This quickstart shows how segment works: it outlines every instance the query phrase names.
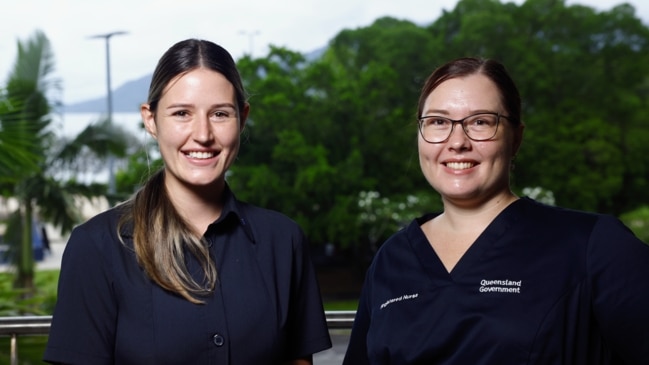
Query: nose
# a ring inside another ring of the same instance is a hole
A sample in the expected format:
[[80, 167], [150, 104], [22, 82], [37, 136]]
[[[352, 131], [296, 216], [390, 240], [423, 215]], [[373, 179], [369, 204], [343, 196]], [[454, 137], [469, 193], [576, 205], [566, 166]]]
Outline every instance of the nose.
[[207, 116], [197, 116], [193, 123], [192, 138], [199, 143], [204, 144], [210, 142], [213, 138], [212, 126]]
[[465, 150], [469, 148], [471, 144], [471, 140], [468, 137], [465, 131], [464, 131], [462, 123], [454, 123], [452, 130], [447, 142], [449, 149], [460, 150]]

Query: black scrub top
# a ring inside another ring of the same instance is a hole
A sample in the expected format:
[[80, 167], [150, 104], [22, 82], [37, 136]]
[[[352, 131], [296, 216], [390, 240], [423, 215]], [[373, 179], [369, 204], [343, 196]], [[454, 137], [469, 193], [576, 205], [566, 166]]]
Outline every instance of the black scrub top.
[[649, 365], [649, 247], [634, 236], [629, 229], [614, 217], [546, 206], [524, 197], [507, 207], [483, 232], [449, 273], [438, 257], [421, 229], [423, 223], [433, 218], [433, 214], [417, 219], [382, 245], [368, 271], [344, 364], [349, 365], [377, 364], [476, 365]]
[[[83, 364], [275, 364], [309, 355], [331, 347], [330, 339], [318, 286], [303, 232], [295, 222], [282, 214], [237, 201], [230, 190], [225, 189], [225, 204], [221, 217], [209, 227], [205, 235], [215, 259], [219, 276], [213, 295], [204, 298], [205, 304], [194, 304], [161, 288], [147, 278], [137, 263], [132, 248], [131, 232], [124, 232], [126, 246], [119, 242], [116, 232], [120, 206], [102, 213], [73, 230], [63, 255], [57, 301], [44, 360], [52, 363]], [[201, 273], [191, 255], [186, 255], [190, 271]]]

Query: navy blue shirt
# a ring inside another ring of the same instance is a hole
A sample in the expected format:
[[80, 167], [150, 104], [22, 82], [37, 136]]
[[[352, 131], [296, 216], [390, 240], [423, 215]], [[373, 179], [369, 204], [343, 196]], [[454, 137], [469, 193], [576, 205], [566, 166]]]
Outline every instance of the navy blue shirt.
[[546, 206], [524, 197], [510, 205], [492, 222], [467, 251], [449, 274], [419, 227], [436, 215], [431, 214], [418, 219], [386, 241], [375, 257], [368, 271], [344, 364], [349, 365], [378, 364], [475, 365], [562, 365], [649, 364], [649, 247], [635, 237], [630, 230], [614, 217]]
[[[131, 232], [123, 232], [126, 246], [119, 242], [115, 228], [120, 215], [118, 207], [102, 213], [74, 229], [64, 251], [59, 282], [58, 297], [44, 359], [49, 362], [76, 364], [275, 364], [313, 354], [331, 346], [319, 290], [303, 233], [296, 223], [282, 214], [240, 202], [226, 188], [225, 205], [220, 218], [210, 225], [205, 235], [216, 262], [219, 277], [213, 295], [203, 298], [206, 304], [194, 304], [161, 288], [148, 279], [136, 261], [132, 248]], [[186, 254], [190, 270], [200, 274], [196, 261]]]

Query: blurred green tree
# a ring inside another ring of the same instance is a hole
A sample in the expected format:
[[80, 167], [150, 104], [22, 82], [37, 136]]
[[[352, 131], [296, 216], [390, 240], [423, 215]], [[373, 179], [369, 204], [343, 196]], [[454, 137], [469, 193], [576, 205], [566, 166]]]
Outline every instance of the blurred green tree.
[[[471, 56], [494, 58], [505, 64], [519, 86], [523, 99], [523, 118], [526, 125], [525, 137], [513, 177], [514, 190], [523, 193], [533, 186], [558, 205], [619, 215], [649, 203], [649, 130], [645, 126], [644, 112], [649, 102], [649, 29], [638, 19], [632, 6], [623, 4], [601, 13], [588, 6], [566, 4], [563, 0], [529, 0], [521, 4], [487, 0], [462, 0], [429, 24], [418, 24], [389, 17], [380, 18], [368, 26], [340, 31], [318, 55], [304, 55], [273, 45], [267, 55], [259, 58], [244, 57], [237, 62], [250, 96], [251, 114], [244, 132], [241, 153], [227, 178], [238, 197], [283, 212], [299, 221], [316, 247], [332, 242], [340, 248], [372, 248], [392, 234], [388, 211], [406, 204], [402, 216], [413, 217], [442, 208], [420, 171], [416, 143], [416, 106], [421, 86], [432, 70], [454, 57]], [[375, 192], [388, 203], [360, 206], [362, 192]], [[361, 217], [383, 215], [385, 225], [372, 228]], [[409, 195], [419, 197], [424, 204], [407, 204]]]
[[19, 207], [7, 218], [5, 240], [11, 244], [10, 257], [16, 269], [15, 287], [23, 289], [28, 296], [33, 289], [34, 266], [33, 241], [40, 227], [36, 226], [37, 222], [49, 222], [67, 234], [80, 219], [80, 197], [106, 196], [106, 184], [88, 183], [75, 180], [77, 169], [87, 167], [87, 158], [92, 155], [95, 164], [110, 153], [116, 156], [124, 156], [128, 145], [133, 145], [131, 138], [124, 130], [105, 121], [90, 125], [72, 140], [58, 138], [53, 131], [53, 112], [58, 103], [51, 94], [59, 88], [58, 80], [51, 78], [54, 67], [54, 58], [49, 41], [44, 33], [38, 31], [25, 42], [19, 41], [17, 58], [2, 96], [3, 111], [10, 111], [12, 128], [17, 131], [15, 145], [30, 147], [30, 154], [25, 154], [19, 149], [11, 150], [12, 153], [32, 161], [24, 170], [19, 171], [10, 179], [0, 180], [0, 190], [5, 197], [16, 198]]

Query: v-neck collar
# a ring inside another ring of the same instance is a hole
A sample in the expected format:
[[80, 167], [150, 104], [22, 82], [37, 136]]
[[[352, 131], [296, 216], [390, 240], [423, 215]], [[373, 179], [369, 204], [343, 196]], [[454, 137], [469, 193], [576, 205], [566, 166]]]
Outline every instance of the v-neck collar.
[[407, 229], [407, 237], [412, 249], [419, 260], [424, 270], [433, 280], [454, 281], [464, 275], [475, 266], [474, 264], [483, 259], [485, 254], [508, 230], [520, 218], [520, 212], [529, 199], [523, 197], [512, 203], [496, 216], [496, 217], [484, 230], [462, 256], [450, 272], [447, 271], [444, 265], [424, 234], [421, 225], [442, 213], [430, 213], [414, 220], [410, 224]]

